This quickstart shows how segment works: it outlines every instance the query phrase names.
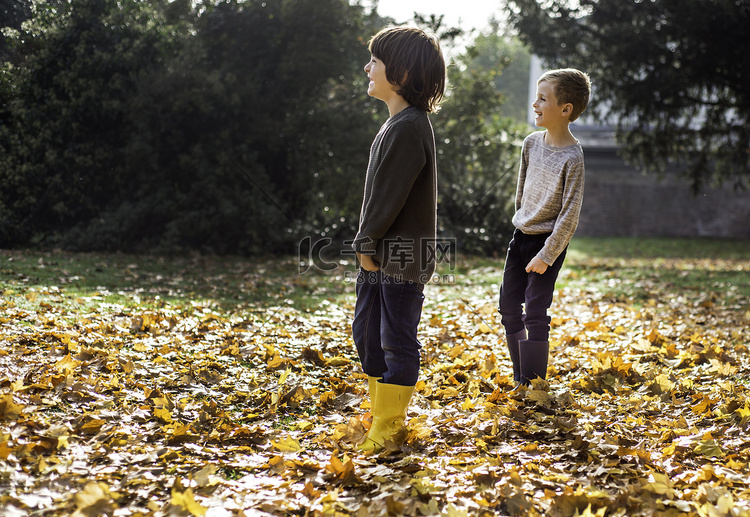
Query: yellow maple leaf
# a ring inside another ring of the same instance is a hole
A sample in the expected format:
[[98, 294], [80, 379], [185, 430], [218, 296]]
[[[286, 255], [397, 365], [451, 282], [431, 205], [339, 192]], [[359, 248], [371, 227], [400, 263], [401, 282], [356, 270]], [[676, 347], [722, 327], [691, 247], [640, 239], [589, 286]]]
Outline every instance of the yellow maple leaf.
[[530, 389], [526, 394], [526, 398], [536, 403], [545, 407], [551, 406], [553, 398], [549, 393], [543, 390], [539, 389]]
[[77, 430], [89, 435], [93, 435], [97, 434], [106, 423], [104, 420], [95, 418], [89, 418], [79, 426]]
[[15, 403], [14, 404], [13, 395], [9, 393], [4, 395], [0, 396], [0, 420], [14, 420], [21, 414], [23, 410], [23, 406]]
[[73, 359], [69, 353], [67, 355], [55, 363], [55, 368], [58, 372], [69, 375], [75, 371], [79, 367], [81, 363]]
[[70, 436], [66, 435], [62, 435], [62, 436], [57, 437], [57, 449], [65, 449], [70, 447], [69, 440]]
[[711, 407], [716, 401], [713, 400], [706, 396], [703, 396], [700, 401], [695, 405], [691, 407], [692, 412], [697, 415], [701, 415], [701, 414], [709, 416], [711, 415]]
[[130, 359], [126, 360], [122, 358], [119, 358], [120, 365], [125, 373], [129, 374], [133, 372], [135, 368], [135, 366], [132, 360]]
[[662, 454], [666, 456], [672, 456], [676, 454], [677, 450], [676, 446], [673, 444], [671, 444], [662, 449]]
[[734, 411], [741, 417], [743, 425], [750, 417], [750, 408], [748, 407], [748, 403], [746, 400], [744, 408], [740, 408]]
[[153, 412], [155, 417], [165, 423], [172, 423], [172, 417], [171, 413], [168, 409], [164, 408], [155, 408]]
[[724, 453], [720, 446], [712, 439], [706, 439], [708, 440], [703, 440], [695, 447], [694, 452], [702, 455], [708, 457], [719, 457], [724, 455]]
[[655, 383], [651, 386], [653, 387], [656, 393], [668, 393], [672, 391], [675, 387], [675, 383], [670, 380], [668, 375], [664, 374], [660, 374], [654, 379]]
[[489, 333], [494, 333], [493, 329], [487, 325], [488, 324], [481, 322], [478, 328], [478, 329], [480, 333], [488, 334]]
[[191, 488], [187, 488], [183, 493], [176, 490], [172, 489], [171, 505], [178, 506], [189, 512], [194, 516], [199, 517], [205, 515], [208, 509], [201, 505], [195, 500], [193, 492]]
[[592, 509], [590, 502], [589, 504], [582, 514], [577, 509], [574, 517], [605, 517], [607, 508], [605, 507], [599, 508], [595, 513]]
[[622, 358], [618, 356], [615, 360], [612, 366], [614, 370], [615, 370], [625, 376], [629, 375], [632, 368], [632, 363], [626, 363]]
[[14, 448], [8, 446], [8, 441], [3, 441], [5, 442], [0, 442], [0, 459], [6, 460], [9, 456], [14, 450]]
[[77, 508], [76, 512], [73, 513], [73, 517], [96, 516], [100, 515], [111, 514], [114, 506], [113, 495], [105, 483], [89, 482], [82, 491], [76, 494], [74, 498]]
[[343, 461], [338, 459], [335, 455], [332, 454], [330, 462], [326, 467], [326, 471], [334, 475], [336, 479], [344, 484], [348, 484], [354, 482], [356, 478], [353, 461], [345, 455]]
[[656, 329], [652, 329], [652, 331], [648, 334], [647, 338], [649, 342], [650, 342], [654, 345], [659, 346], [663, 344], [666, 340]]
[[298, 440], [291, 437], [287, 437], [277, 442], [272, 442], [273, 447], [278, 450], [282, 452], [296, 452], [302, 449], [302, 447]]
[[656, 472], [652, 472], [647, 480], [641, 480], [644, 489], [648, 490], [653, 493], [670, 497], [673, 493], [672, 484], [669, 478], [666, 474]]
[[288, 362], [280, 356], [281, 355], [276, 354], [269, 360], [267, 364], [269, 368], [274, 369], [278, 368], [286, 364]]
[[310, 500], [313, 501], [319, 497], [321, 493], [321, 491], [316, 490], [312, 482], [308, 481], [305, 485], [301, 493], [305, 496]]

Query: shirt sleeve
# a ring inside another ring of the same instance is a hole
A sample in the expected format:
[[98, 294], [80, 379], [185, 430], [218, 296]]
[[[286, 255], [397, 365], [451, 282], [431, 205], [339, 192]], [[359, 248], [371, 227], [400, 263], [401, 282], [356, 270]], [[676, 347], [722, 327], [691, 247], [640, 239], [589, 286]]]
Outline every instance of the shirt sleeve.
[[522, 148], [517, 187], [515, 202], [515, 211], [520, 210], [522, 202], [524, 188], [528, 166], [528, 138], [524, 140]]
[[568, 245], [577, 229], [583, 198], [585, 176], [584, 163], [580, 161], [573, 164], [569, 167], [566, 174], [561, 211], [556, 219], [552, 233], [547, 239], [544, 246], [537, 256], [547, 264], [551, 265]]
[[404, 206], [414, 183], [427, 162], [424, 146], [416, 128], [412, 123], [406, 122], [392, 126], [384, 136], [381, 156], [372, 172], [372, 186], [368, 197], [363, 205], [359, 230], [352, 245], [355, 251], [364, 254], [374, 254], [379, 241], [385, 235]]

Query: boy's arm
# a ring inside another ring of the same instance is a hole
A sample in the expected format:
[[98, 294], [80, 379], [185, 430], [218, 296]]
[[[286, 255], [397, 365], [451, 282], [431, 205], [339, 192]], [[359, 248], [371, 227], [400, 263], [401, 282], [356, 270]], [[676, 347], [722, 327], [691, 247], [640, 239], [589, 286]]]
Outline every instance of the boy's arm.
[[544, 263], [551, 265], [568, 245], [578, 225], [579, 217], [583, 199], [584, 183], [585, 176], [584, 171], [584, 163], [580, 161], [572, 165], [568, 171], [566, 177], [561, 210], [556, 220], [552, 233], [547, 239], [544, 246], [537, 256]]
[[[516, 211], [520, 210], [523, 197], [523, 193], [528, 167], [528, 154], [529, 138], [527, 137], [524, 141], [522, 148], [519, 170], [517, 189], [516, 193], [515, 208]], [[527, 273], [534, 272], [539, 274], [543, 274], [549, 266], [536, 255], [529, 263], [525, 269]]]
[[410, 124], [399, 124], [384, 136], [383, 154], [374, 172], [370, 194], [363, 208], [359, 232], [355, 238], [353, 247], [358, 254], [374, 256], [379, 241], [387, 232], [402, 209], [411, 191], [412, 186], [426, 163], [425, 150], [420, 137], [415, 127]]
[[522, 148], [517, 186], [515, 204], [515, 211], [520, 210], [522, 202], [523, 192], [528, 166], [528, 138], [524, 140]]

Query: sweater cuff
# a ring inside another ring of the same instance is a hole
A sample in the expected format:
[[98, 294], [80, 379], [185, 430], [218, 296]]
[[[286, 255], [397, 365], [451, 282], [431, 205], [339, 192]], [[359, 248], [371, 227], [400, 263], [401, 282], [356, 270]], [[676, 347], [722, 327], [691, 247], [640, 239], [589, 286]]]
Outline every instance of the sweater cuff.
[[556, 261], [557, 257], [557, 255], [553, 256], [553, 254], [548, 250], [543, 248], [538, 254], [537, 256], [545, 263], [549, 266], [550, 266]]
[[352, 244], [352, 248], [358, 253], [365, 255], [375, 255], [377, 246], [377, 241], [373, 240], [368, 236], [356, 236]]

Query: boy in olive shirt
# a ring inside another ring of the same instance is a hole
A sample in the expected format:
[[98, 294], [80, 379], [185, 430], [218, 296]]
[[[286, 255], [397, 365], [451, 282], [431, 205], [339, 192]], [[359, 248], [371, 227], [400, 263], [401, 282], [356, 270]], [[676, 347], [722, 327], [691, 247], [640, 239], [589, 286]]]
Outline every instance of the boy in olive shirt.
[[424, 286], [435, 270], [434, 255], [427, 250], [436, 240], [437, 171], [434, 135], [427, 113], [437, 111], [445, 89], [445, 64], [437, 38], [411, 26], [383, 29], [370, 40], [371, 59], [364, 69], [369, 79], [368, 94], [386, 103], [390, 118], [384, 123], [371, 146], [358, 232], [352, 244], [361, 266], [357, 279], [355, 315], [352, 325], [353, 336], [364, 371], [368, 376], [373, 418], [371, 427], [360, 449], [365, 451], [380, 450], [402, 427], [419, 372], [421, 346], [417, 338], [417, 329], [422, 310]]

